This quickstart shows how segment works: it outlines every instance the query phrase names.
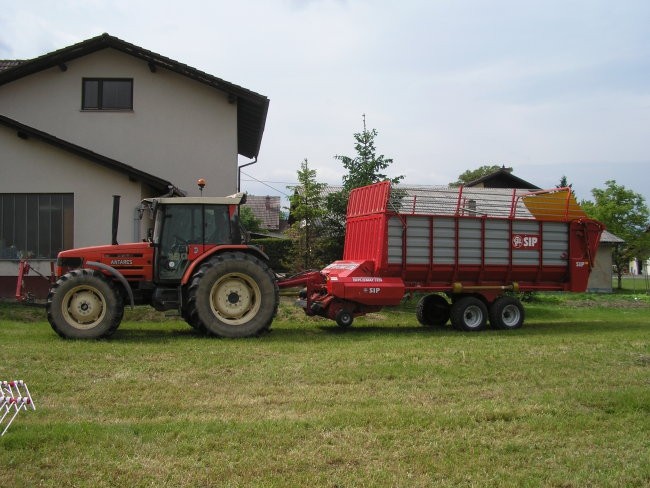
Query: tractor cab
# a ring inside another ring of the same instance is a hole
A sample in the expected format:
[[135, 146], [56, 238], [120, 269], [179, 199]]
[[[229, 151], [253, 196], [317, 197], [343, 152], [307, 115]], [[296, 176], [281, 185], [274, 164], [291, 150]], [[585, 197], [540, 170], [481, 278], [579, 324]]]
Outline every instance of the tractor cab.
[[178, 283], [191, 263], [215, 246], [224, 245], [241, 244], [242, 238], [238, 215], [239, 204], [245, 202], [245, 194], [241, 193], [227, 197], [180, 197], [147, 199], [143, 201], [143, 207], [151, 210], [154, 221], [152, 240], [154, 248], [154, 282], [171, 284]]

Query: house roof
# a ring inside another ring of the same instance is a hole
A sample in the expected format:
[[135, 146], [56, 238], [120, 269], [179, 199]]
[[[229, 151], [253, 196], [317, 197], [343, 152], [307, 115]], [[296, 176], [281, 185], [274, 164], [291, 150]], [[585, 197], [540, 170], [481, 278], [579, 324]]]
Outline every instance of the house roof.
[[33, 138], [64, 150], [98, 164], [125, 174], [130, 178], [145, 183], [161, 193], [168, 193], [170, 190], [177, 194], [179, 191], [168, 181], [142, 171], [124, 163], [93, 152], [87, 149], [56, 137], [48, 133], [39, 130], [16, 121], [10, 118], [0, 115], [0, 124], [12, 129], [16, 130], [17, 136], [23, 139]]
[[25, 61], [22, 60], [0, 60], [0, 72], [10, 68], [12, 68], [21, 64]]
[[227, 93], [232, 101], [237, 103], [238, 153], [249, 158], [258, 157], [269, 104], [269, 98], [189, 66], [105, 33], [101, 35], [41, 56], [30, 60], [10, 60], [0, 61], [0, 85], [2, 85], [55, 66], [65, 69], [65, 63], [75, 59], [106, 48], [111, 48], [143, 60], [149, 64], [149, 68], [153, 71], [159, 67], [166, 69]]
[[606, 230], [604, 230], [601, 235], [600, 242], [605, 243], [610, 243], [615, 244], [624, 243], [625, 241], [621, 238], [617, 236]]
[[278, 230], [280, 226], [279, 222], [280, 214], [280, 208], [281, 200], [279, 196], [263, 196], [247, 195], [245, 204], [242, 205], [250, 208], [256, 218], [262, 221], [261, 227], [264, 229], [273, 230]]
[[503, 167], [500, 169], [482, 177], [467, 183], [463, 186], [470, 187], [482, 185], [487, 188], [506, 188], [529, 189], [542, 189], [537, 186], [512, 174], [510, 170]]

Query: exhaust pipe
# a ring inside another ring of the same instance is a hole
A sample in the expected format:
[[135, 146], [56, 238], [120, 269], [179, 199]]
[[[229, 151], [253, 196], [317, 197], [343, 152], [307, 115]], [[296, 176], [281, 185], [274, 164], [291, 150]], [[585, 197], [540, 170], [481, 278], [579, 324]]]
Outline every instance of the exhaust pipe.
[[113, 195], [113, 205], [112, 222], [112, 226], [111, 245], [118, 245], [117, 238], [119, 219], [120, 195]]

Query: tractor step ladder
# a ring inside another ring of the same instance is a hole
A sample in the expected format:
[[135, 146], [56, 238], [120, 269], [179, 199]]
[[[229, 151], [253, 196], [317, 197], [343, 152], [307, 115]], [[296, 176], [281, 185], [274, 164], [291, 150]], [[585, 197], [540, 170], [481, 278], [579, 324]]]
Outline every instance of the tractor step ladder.
[[13, 381], [2, 381], [0, 384], [0, 429], [2, 429], [0, 437], [4, 435], [20, 411], [26, 411], [30, 408], [35, 411], [35, 406], [28, 388], [26, 384], [23, 380], [15, 380]]

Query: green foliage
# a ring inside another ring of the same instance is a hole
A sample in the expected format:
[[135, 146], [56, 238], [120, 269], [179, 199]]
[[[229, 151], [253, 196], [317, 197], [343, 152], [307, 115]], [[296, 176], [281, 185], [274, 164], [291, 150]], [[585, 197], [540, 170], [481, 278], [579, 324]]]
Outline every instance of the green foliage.
[[344, 249], [347, 205], [349, 196], [349, 191], [343, 190], [338, 192], [334, 192], [327, 195], [325, 201], [325, 207], [326, 211], [323, 220], [323, 227], [321, 231], [321, 243], [320, 252], [322, 261], [328, 264], [342, 258]]
[[632, 258], [646, 259], [650, 254], [650, 235], [647, 231], [649, 224], [650, 213], [643, 196], [618, 184], [613, 180], [607, 180], [604, 189], [592, 188], [593, 202], [584, 200], [581, 204], [586, 213], [591, 217], [603, 223], [610, 232], [623, 239], [625, 243], [615, 247], [613, 254], [613, 261], [616, 266], [620, 286], [623, 271]]
[[262, 238], [260, 239], [253, 239], [251, 243], [261, 248], [269, 257], [269, 264], [272, 270], [276, 272], [284, 272], [290, 269], [287, 259], [290, 255], [294, 246], [290, 239], [266, 238]]
[[290, 199], [292, 224], [287, 234], [294, 243], [290, 258], [292, 271], [300, 271], [308, 269], [320, 264], [317, 258], [317, 246], [319, 235], [319, 230], [322, 225], [322, 219], [324, 215], [323, 200], [323, 191], [326, 185], [316, 181], [317, 171], [310, 168], [306, 158], [297, 173], [298, 185], [294, 188], [294, 192]]
[[556, 188], [571, 188], [573, 184], [569, 184], [566, 175], [563, 175], [560, 179], [559, 183], [556, 186]]
[[502, 169], [512, 172], [512, 167], [508, 168], [504, 168], [498, 165], [483, 165], [478, 168], [473, 170], [467, 170], [461, 174], [455, 182], [451, 182], [448, 186], [457, 187], [466, 184], [475, 180], [483, 177]]
[[257, 232], [261, 231], [262, 221], [255, 216], [251, 208], [241, 205], [239, 211], [239, 216], [240, 222], [245, 229], [250, 232]]
[[335, 159], [341, 161], [347, 172], [343, 177], [343, 182], [344, 190], [348, 192], [353, 189], [389, 179], [393, 183], [397, 183], [403, 179], [403, 175], [392, 178], [383, 173], [393, 162], [392, 158], [387, 158], [383, 155], [377, 155], [374, 140], [378, 134], [377, 129], [367, 130], [364, 122], [364, 130], [360, 133], [354, 133], [356, 157], [336, 155]]
[[387, 158], [382, 154], [376, 155], [375, 139], [378, 134], [377, 129], [367, 130], [364, 117], [364, 127], [362, 132], [354, 134], [356, 155], [354, 157], [348, 156], [336, 155], [335, 159], [340, 160], [347, 172], [342, 178], [343, 188], [340, 192], [329, 194], [325, 200], [326, 213], [323, 218], [322, 246], [320, 248], [323, 261], [328, 263], [342, 258], [345, 236], [345, 230], [347, 203], [350, 191], [356, 188], [387, 180], [396, 185], [405, 177], [402, 175], [390, 178], [385, 172], [393, 162], [392, 158]]
[[559, 183], [554, 187], [559, 188], [569, 188], [574, 198], [575, 198], [575, 193], [573, 189], [572, 188], [572, 183], [568, 183], [568, 179], [564, 174], [560, 179]]

